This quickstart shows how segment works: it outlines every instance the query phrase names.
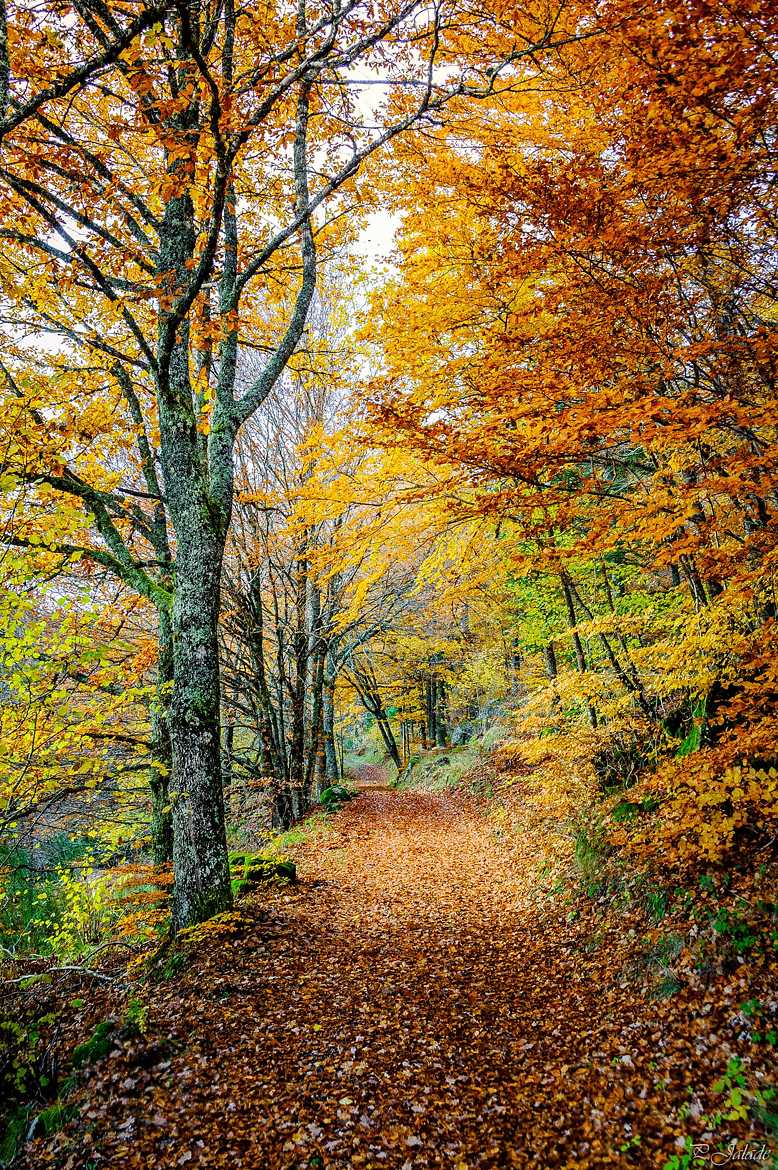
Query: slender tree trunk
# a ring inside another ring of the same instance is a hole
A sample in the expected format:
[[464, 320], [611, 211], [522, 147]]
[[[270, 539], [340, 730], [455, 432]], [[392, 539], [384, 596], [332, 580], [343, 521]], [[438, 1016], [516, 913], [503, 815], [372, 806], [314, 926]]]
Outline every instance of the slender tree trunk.
[[307, 649], [309, 670], [308, 675], [310, 720], [308, 728], [303, 797], [305, 806], [309, 806], [315, 777], [323, 774], [324, 755], [323, 738], [323, 685], [326, 648], [323, 636], [320, 593], [312, 583], [309, 589], [310, 630]]
[[223, 799], [224, 800], [225, 816], [229, 814], [232, 790], [233, 776], [232, 761], [234, 742], [234, 726], [231, 720], [226, 720], [223, 725], [222, 734], [221, 767]]
[[436, 721], [435, 727], [436, 733], [436, 743], [438, 747], [445, 747], [448, 740], [447, 711], [447, 703], [445, 683], [442, 679], [433, 680], [433, 692], [435, 701]]
[[397, 768], [398, 772], [402, 770], [402, 762], [388, 716], [380, 705], [375, 714], [381, 736], [390, 757]]
[[305, 757], [305, 726], [308, 661], [308, 634], [306, 612], [308, 567], [304, 542], [297, 551], [293, 632], [291, 642], [291, 657], [294, 672], [287, 670], [286, 661], [287, 656], [282, 635], [280, 617], [276, 598], [275, 626], [278, 632], [278, 648], [277, 669], [278, 677], [277, 704], [280, 747], [284, 755], [283, 777], [276, 781], [271, 818], [273, 828], [286, 831], [304, 811]]
[[305, 707], [308, 664], [308, 635], [306, 615], [308, 570], [306, 547], [304, 543], [298, 553], [296, 573], [295, 626], [293, 644], [295, 676], [291, 702], [291, 737], [289, 759], [289, 801], [293, 819], [303, 814], [303, 794], [305, 778]]
[[701, 578], [692, 559], [683, 555], [680, 559], [680, 565], [688, 584], [690, 592], [696, 608], [701, 609], [708, 605], [708, 599]]
[[335, 716], [334, 696], [335, 692], [335, 680], [325, 671], [323, 682], [322, 698], [323, 716], [323, 731], [322, 738], [325, 764], [324, 771], [324, 779], [326, 785], [334, 783], [339, 779], [339, 771], [334, 732]]
[[303, 798], [306, 806], [310, 803], [315, 774], [323, 774], [324, 757], [323, 734], [323, 671], [322, 656], [317, 653], [311, 683], [311, 719], [309, 732]]
[[401, 723], [402, 737], [402, 756], [403, 766], [406, 766], [410, 757], [410, 749], [412, 725], [406, 718]]
[[173, 680], [173, 656], [172, 637], [169, 612], [161, 607], [158, 616], [158, 644], [157, 691], [152, 707], [151, 721], [154, 762], [150, 771], [150, 786], [152, 802], [151, 819], [152, 853], [154, 864], [162, 864], [173, 859], [173, 828], [169, 789], [172, 769], [172, 751], [169, 727], [169, 714], [170, 692]]
[[263, 756], [263, 767], [274, 780], [281, 781], [284, 777], [284, 762], [280, 731], [267, 681], [264, 652], [264, 619], [261, 590], [261, 579], [258, 571], [252, 575], [249, 593], [250, 626], [247, 639], [255, 692], [258, 730]]
[[[563, 572], [560, 577], [568, 615], [568, 619], [576, 660], [578, 671], [582, 674], [586, 673], [587, 665], [583, 647], [580, 637], [577, 631], [577, 619], [570, 580], [567, 573]], [[596, 713], [590, 702], [586, 700], [585, 704], [590, 725], [596, 729], [598, 721]]]
[[[649, 718], [654, 717], [646, 697], [644, 687], [633, 662], [626, 641], [621, 633], [617, 631], [616, 637], [625, 659], [626, 667], [622, 666], [613, 650], [607, 637], [603, 633], [599, 635], [600, 641], [619, 680], [628, 692], [633, 695], [644, 714]], [[600, 569], [604, 587], [607, 606], [612, 615], [616, 614], [612, 592], [606, 566], [602, 564]]]
[[428, 676], [426, 683], [426, 701], [427, 723], [427, 736], [430, 746], [435, 746], [437, 739], [436, 712], [436, 684], [434, 678]]
[[420, 685], [420, 704], [424, 717], [420, 722], [420, 732], [421, 748], [426, 751], [428, 748], [427, 730], [428, 726], [428, 696], [426, 684], [423, 680]]
[[353, 681], [356, 691], [364, 707], [376, 720], [378, 728], [388, 754], [397, 768], [398, 772], [402, 770], [402, 763], [392, 728], [390, 720], [384, 708], [380, 692], [372, 672], [369, 668], [361, 670], [354, 669]]

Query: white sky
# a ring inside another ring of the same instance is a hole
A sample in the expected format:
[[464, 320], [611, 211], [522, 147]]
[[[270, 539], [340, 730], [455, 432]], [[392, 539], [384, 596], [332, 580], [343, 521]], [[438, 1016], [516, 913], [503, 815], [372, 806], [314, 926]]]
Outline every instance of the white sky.
[[366, 227], [360, 234], [357, 244], [358, 251], [369, 261], [375, 263], [386, 263], [394, 245], [396, 233], [400, 223], [400, 216], [386, 211], [380, 211], [371, 214], [368, 218]]

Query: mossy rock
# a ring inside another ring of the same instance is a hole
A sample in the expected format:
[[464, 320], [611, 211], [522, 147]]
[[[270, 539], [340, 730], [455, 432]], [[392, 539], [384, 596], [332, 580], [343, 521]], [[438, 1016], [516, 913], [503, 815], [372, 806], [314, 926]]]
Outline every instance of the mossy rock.
[[281, 860], [260, 854], [245, 853], [241, 854], [236, 853], [229, 856], [233, 891], [234, 896], [244, 892], [246, 887], [271, 882], [295, 883], [297, 877], [295, 864], [288, 860]]
[[74, 1048], [72, 1056], [72, 1062], [75, 1067], [92, 1064], [101, 1059], [109, 1053], [113, 1047], [113, 1041], [112, 1036], [115, 1026], [114, 1022], [109, 1019], [98, 1024], [90, 1039]]
[[337, 811], [343, 803], [350, 801], [355, 794], [351, 792], [342, 785], [337, 784], [326, 788], [322, 792], [319, 798], [319, 803], [324, 806], [327, 811]]

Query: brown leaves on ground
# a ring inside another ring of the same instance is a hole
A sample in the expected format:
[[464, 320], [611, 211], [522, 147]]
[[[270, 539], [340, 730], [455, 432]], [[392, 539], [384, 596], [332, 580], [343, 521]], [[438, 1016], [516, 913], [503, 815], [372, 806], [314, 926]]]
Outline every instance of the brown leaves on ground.
[[[684, 1134], [671, 1119], [693, 1084], [709, 1085], [726, 1063], [726, 1034], [737, 1007], [723, 995], [704, 1007], [683, 992], [670, 1003], [651, 1004], [628, 982], [607, 945], [593, 946], [590, 925], [566, 923], [558, 906], [538, 902], [535, 872], [500, 846], [483, 807], [458, 795], [387, 792], [371, 785], [337, 817], [337, 832], [300, 855], [300, 886], [259, 895], [244, 905], [245, 927], [197, 947], [185, 971], [152, 991], [145, 1038], [119, 1048], [95, 1068], [78, 1120], [47, 1145], [37, 1140], [28, 1147], [28, 1166], [59, 1164], [71, 1170], [225, 1167], [261, 1170], [380, 1168], [395, 1170], [549, 1167], [663, 1166]], [[745, 1123], [733, 1122], [727, 1134], [745, 1136]]]

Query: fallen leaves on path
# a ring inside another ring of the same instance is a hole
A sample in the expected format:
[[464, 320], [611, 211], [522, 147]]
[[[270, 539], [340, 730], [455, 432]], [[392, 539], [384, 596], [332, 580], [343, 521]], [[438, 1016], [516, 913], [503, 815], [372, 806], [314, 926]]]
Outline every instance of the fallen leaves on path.
[[[501, 847], [481, 806], [458, 795], [389, 792], [367, 787], [336, 819], [336, 832], [299, 854], [300, 885], [261, 894], [243, 903], [245, 923], [237, 934], [198, 948], [186, 971], [153, 993], [145, 1038], [118, 1050], [96, 1067], [79, 1121], [48, 1145], [32, 1142], [30, 1165], [45, 1166], [55, 1159], [70, 1170], [218, 1167], [289, 1170], [305, 1167], [470, 1170], [475, 1168], [661, 1166], [676, 1149], [677, 1132], [668, 1121], [672, 1107], [684, 1099], [695, 1060], [704, 1070], [713, 1032], [725, 1026], [727, 1005], [675, 1032], [662, 1025], [658, 1009], [625, 984], [602, 947], [594, 948], [583, 924], [567, 924], [556, 909], [538, 904], [535, 872]], [[683, 996], [671, 1009], [684, 1018]]]

